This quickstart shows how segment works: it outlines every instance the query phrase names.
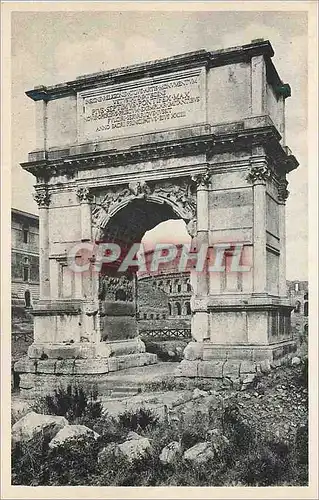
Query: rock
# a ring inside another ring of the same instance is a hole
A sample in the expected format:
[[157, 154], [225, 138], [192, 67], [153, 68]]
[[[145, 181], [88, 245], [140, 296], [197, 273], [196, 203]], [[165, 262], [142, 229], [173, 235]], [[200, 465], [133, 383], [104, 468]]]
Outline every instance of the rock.
[[200, 397], [205, 397], [209, 395], [210, 394], [206, 391], [201, 390], [197, 388], [195, 388], [193, 392], [192, 398], [195, 399], [199, 398]]
[[148, 451], [151, 451], [151, 446], [150, 441], [146, 438], [141, 437], [140, 439], [135, 439], [126, 441], [118, 446], [119, 449], [124, 456], [130, 461], [137, 460], [135, 459], [143, 458]]
[[13, 425], [11, 434], [13, 443], [23, 442], [27, 442], [37, 436], [45, 437], [51, 440], [62, 428], [68, 425], [68, 421], [62, 416], [46, 415], [38, 414], [34, 412], [30, 412]]
[[178, 441], [173, 441], [163, 448], [159, 457], [160, 461], [165, 464], [168, 464], [174, 461], [174, 460], [178, 455], [181, 451], [181, 447]]
[[210, 459], [214, 458], [214, 452], [211, 443], [207, 442], [201, 442], [185, 451], [183, 456], [184, 460], [191, 462], [195, 464], [202, 464], [206, 462]]
[[169, 357], [175, 357], [175, 355], [176, 355], [174, 351], [169, 350], [167, 353]]
[[252, 386], [254, 382], [256, 379], [256, 374], [247, 374], [243, 380], [241, 390], [244, 390]]
[[260, 362], [260, 369], [261, 373], [265, 374], [269, 374], [271, 372], [271, 368], [270, 361], [267, 359], [266, 359]]
[[97, 439], [100, 435], [84, 425], [67, 425], [62, 428], [50, 442], [48, 446], [52, 449], [64, 443], [68, 439], [80, 437], [91, 436]]
[[199, 342], [190, 342], [185, 348], [183, 354], [185, 360], [192, 361], [200, 359], [202, 359], [203, 353], [203, 343]]
[[291, 365], [293, 366], [297, 366], [300, 365], [301, 361], [301, 359], [300, 358], [296, 356], [297, 357], [293, 357], [291, 361]]
[[135, 432], [134, 431], [130, 431], [127, 436], [126, 440], [128, 441], [133, 440], [142, 439], [144, 438]]

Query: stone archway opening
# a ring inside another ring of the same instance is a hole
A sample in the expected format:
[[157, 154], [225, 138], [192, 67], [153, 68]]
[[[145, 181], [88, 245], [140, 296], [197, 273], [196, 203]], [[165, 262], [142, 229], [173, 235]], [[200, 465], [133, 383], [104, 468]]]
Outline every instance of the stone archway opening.
[[[121, 252], [119, 257], [116, 261], [103, 264], [99, 277], [99, 308], [101, 341], [110, 341], [135, 338], [138, 332], [137, 319], [143, 312], [139, 312], [137, 296], [137, 272], [151, 272], [152, 262], [147, 261], [146, 254], [148, 249], [154, 248], [159, 241], [162, 245], [171, 246], [186, 241], [185, 232], [187, 235], [186, 224], [190, 219], [183, 219], [178, 211], [173, 209], [171, 205], [164, 201], [160, 203], [143, 198], [131, 200], [117, 211], [99, 231], [98, 245], [114, 243], [120, 247]], [[176, 222], [180, 222], [180, 229], [181, 241], [176, 233]], [[154, 307], [153, 319], [158, 318], [158, 310]], [[157, 269], [153, 273], [157, 275]], [[161, 265], [159, 262], [158, 271]], [[152, 232], [154, 236], [152, 240]]]

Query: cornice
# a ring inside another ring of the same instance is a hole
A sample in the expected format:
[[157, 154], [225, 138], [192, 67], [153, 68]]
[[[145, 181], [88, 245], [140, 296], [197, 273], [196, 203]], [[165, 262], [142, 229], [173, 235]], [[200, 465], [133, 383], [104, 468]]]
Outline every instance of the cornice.
[[274, 87], [279, 89], [283, 88], [287, 89], [287, 85], [283, 84], [270, 59], [275, 54], [269, 41], [262, 40], [249, 43], [250, 44], [213, 51], [200, 50], [171, 57], [115, 69], [79, 77], [74, 80], [51, 86], [38, 86], [33, 89], [26, 92], [26, 95], [35, 101], [41, 100], [48, 101], [68, 96], [76, 95], [76, 93], [85, 90], [111, 85], [148, 77], [153, 77], [160, 74], [168, 74], [174, 72], [201, 66], [211, 68], [225, 65], [237, 62], [249, 61], [253, 56], [263, 55], [267, 62], [267, 78]]
[[284, 175], [296, 168], [299, 164], [288, 148], [282, 147], [279, 141], [281, 137], [274, 126], [270, 125], [218, 135], [209, 133], [189, 138], [166, 141], [156, 142], [124, 149], [114, 149], [95, 152], [68, 155], [66, 148], [58, 158], [55, 150], [51, 156], [50, 151], [33, 152], [29, 156], [35, 159], [21, 164], [22, 168], [31, 173], [41, 182], [47, 182], [51, 177], [65, 175], [68, 179], [72, 179], [77, 171], [112, 167], [170, 158], [178, 157], [206, 155], [207, 163], [213, 158], [214, 154], [250, 148], [256, 145], [263, 145], [266, 154], [271, 160], [280, 175]]

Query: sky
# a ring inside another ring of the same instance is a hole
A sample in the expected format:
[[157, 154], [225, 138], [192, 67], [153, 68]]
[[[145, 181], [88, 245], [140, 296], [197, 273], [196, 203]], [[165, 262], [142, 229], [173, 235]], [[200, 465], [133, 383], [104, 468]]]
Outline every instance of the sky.
[[[27, 160], [27, 154], [35, 148], [34, 102], [25, 96], [25, 91], [39, 85], [49, 85], [73, 79], [80, 75], [179, 54], [200, 49], [213, 50], [249, 43], [253, 38], [269, 39], [275, 51], [273, 61], [283, 81], [289, 83], [292, 89], [292, 97], [286, 100], [286, 142], [300, 163], [298, 169], [288, 175], [290, 195], [287, 202], [287, 279], [307, 280], [308, 186], [308, 170], [312, 166], [307, 154], [307, 12], [215, 12], [161, 12], [129, 11], [117, 12], [58, 12], [13, 12], [12, 20], [12, 207], [37, 214], [37, 207], [32, 197], [34, 177], [23, 171], [19, 164]], [[144, 242], [163, 241], [168, 233], [175, 235], [176, 241], [182, 242], [189, 240], [182, 221], [162, 223], [151, 232], [145, 233]]]

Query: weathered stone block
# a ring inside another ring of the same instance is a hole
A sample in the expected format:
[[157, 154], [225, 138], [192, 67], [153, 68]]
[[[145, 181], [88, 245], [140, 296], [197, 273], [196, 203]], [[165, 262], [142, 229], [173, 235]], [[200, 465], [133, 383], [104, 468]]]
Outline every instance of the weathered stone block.
[[256, 371], [256, 365], [254, 362], [248, 361], [242, 361], [240, 365], [240, 376], [243, 376], [250, 373], [255, 373]]
[[197, 377], [198, 375], [198, 366], [200, 362], [201, 361], [195, 360], [197, 361], [182, 360], [180, 364], [177, 368], [174, 374], [176, 378], [177, 377]]
[[240, 361], [232, 360], [228, 360], [224, 363], [223, 368], [223, 377], [226, 377], [232, 379], [237, 379], [239, 376]]
[[23, 372], [30, 373], [35, 373], [37, 368], [37, 362], [28, 358], [29, 357], [24, 357], [17, 361], [14, 365], [14, 371], [20, 373], [25, 373]]
[[212, 361], [203, 361], [199, 362], [198, 369], [198, 376], [202, 377], [213, 378], [222, 378], [223, 376], [223, 366], [224, 362], [222, 361], [216, 361], [210, 360]]
[[82, 359], [75, 360], [74, 367], [74, 371], [73, 373], [77, 375], [82, 374], [103, 374], [108, 372], [109, 370], [108, 362], [108, 358], [96, 359], [87, 359], [80, 360]]
[[32, 373], [24, 373], [20, 374], [20, 380], [19, 387], [20, 385], [20, 390], [27, 390], [27, 391], [33, 388], [35, 383], [35, 375]]
[[56, 364], [57, 360], [53, 359], [48, 359], [44, 360], [38, 360], [37, 363], [37, 373], [50, 374], [55, 374], [56, 370]]

